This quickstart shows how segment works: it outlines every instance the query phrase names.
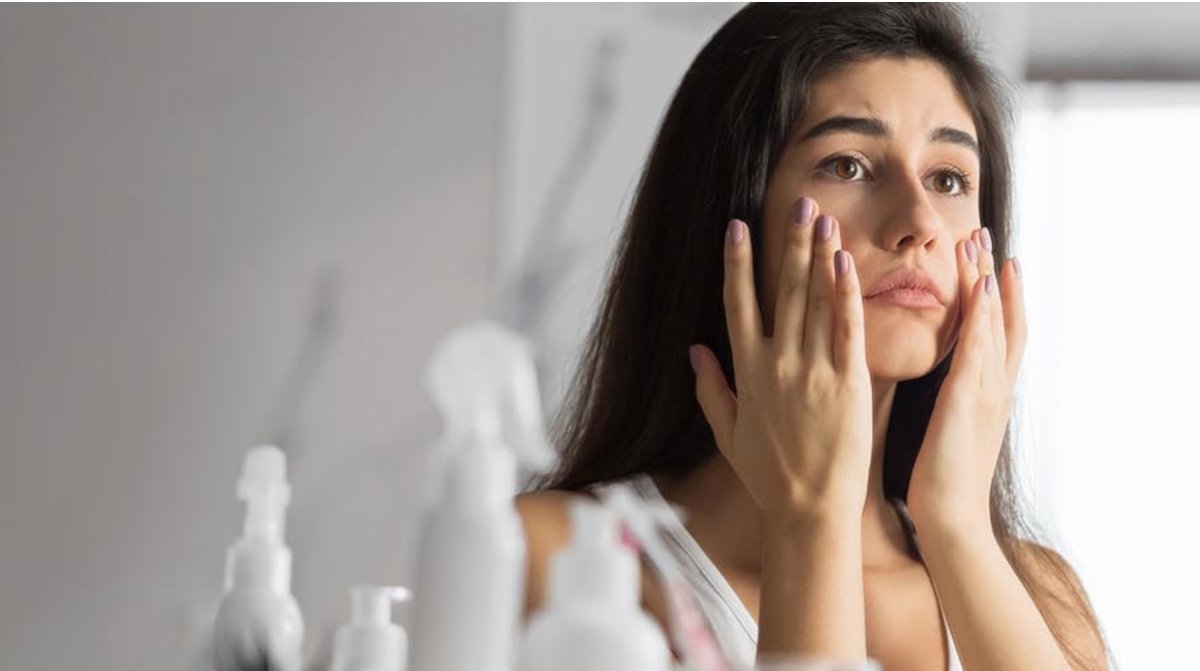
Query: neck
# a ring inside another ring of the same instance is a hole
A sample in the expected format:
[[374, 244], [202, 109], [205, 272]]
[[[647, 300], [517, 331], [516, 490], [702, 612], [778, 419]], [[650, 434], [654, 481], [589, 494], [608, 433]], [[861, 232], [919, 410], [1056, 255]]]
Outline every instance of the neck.
[[[687, 475], [675, 478], [655, 476], [655, 481], [667, 500], [681, 505], [688, 511], [686, 527], [717, 563], [733, 569], [753, 573], [759, 572], [764, 531], [762, 516], [751, 496], [722, 455], [718, 453]], [[896, 382], [875, 382], [874, 387], [873, 447], [868, 476], [868, 491], [862, 515], [862, 546], [864, 570], [882, 572], [911, 567], [913, 562], [907, 551], [905, 531], [892, 506], [883, 495], [883, 457], [888, 423], [896, 389]]]

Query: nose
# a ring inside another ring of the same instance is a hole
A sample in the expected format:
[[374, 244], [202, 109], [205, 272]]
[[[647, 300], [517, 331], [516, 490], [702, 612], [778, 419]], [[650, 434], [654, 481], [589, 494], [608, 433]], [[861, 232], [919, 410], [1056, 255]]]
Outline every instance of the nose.
[[882, 242], [887, 250], [904, 251], [908, 247], [925, 247], [927, 253], [935, 250], [943, 225], [941, 215], [931, 202], [930, 196], [918, 176], [907, 174], [893, 181], [885, 195], [888, 216], [881, 230], [884, 237]]

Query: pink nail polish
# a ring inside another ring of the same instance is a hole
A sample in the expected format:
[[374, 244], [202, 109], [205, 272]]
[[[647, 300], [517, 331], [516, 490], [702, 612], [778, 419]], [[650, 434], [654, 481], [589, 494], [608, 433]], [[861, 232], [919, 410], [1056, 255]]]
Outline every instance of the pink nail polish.
[[1015, 272], [1018, 277], [1022, 276], [1022, 272], [1018, 258], [1013, 257], [1013, 268]]
[[741, 243], [744, 238], [744, 230], [742, 222], [738, 219], [735, 218], [730, 221], [727, 231], [727, 240], [733, 245], [737, 245]]
[[819, 240], [824, 241], [828, 240], [832, 237], [833, 219], [828, 215], [824, 214], [817, 218], [817, 236]]
[[965, 244], [965, 252], [970, 262], [975, 263], [978, 261], [978, 256], [976, 248], [972, 240], [967, 240]]
[[797, 225], [803, 225], [808, 223], [812, 218], [815, 208], [815, 201], [807, 197], [803, 197], [795, 203], [793, 210], [793, 222]]
[[835, 270], [838, 277], [845, 277], [849, 271], [849, 254], [843, 250], [837, 250], [834, 257], [835, 263]]
[[993, 249], [993, 244], [990, 232], [988, 228], [985, 227], [981, 229], [981, 240], [985, 251], [990, 253]]
[[698, 373], [700, 362], [697, 350], [695, 346], [689, 346], [688, 351], [689, 361], [694, 373]]
[[995, 276], [992, 274], [988, 274], [985, 279], [985, 289], [986, 293], [990, 294], [994, 293], [995, 289]]

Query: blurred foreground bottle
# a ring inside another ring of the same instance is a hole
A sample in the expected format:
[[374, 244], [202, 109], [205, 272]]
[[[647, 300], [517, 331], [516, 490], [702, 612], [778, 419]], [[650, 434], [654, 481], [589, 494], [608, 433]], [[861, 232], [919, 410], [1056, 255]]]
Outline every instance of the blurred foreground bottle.
[[304, 628], [299, 607], [291, 592], [292, 555], [284, 540], [285, 511], [290, 498], [290, 488], [286, 478], [286, 462], [283, 452], [277, 447], [266, 445], [253, 448], [246, 454], [237, 490], [238, 497], [247, 503], [242, 536], [227, 550], [224, 592], [217, 614], [214, 635], [214, 661], [217, 671], [245, 671], [261, 669], [276, 671], [300, 671]]
[[522, 525], [515, 506], [518, 459], [535, 468], [542, 467], [554, 458], [546, 442], [532, 352], [524, 338], [498, 325], [485, 322], [466, 327], [449, 335], [435, 350], [425, 380], [445, 420], [446, 434], [434, 448], [432, 474], [417, 551], [411, 667], [414, 671], [511, 671], [514, 665], [519, 624], [523, 608], [526, 552]]
[[640, 565], [634, 552], [619, 540], [618, 516], [610, 509], [588, 501], [574, 501], [571, 508], [572, 542], [553, 558], [545, 608], [532, 615], [522, 643], [518, 671], [669, 671], [671, 656], [660, 626], [640, 607]]

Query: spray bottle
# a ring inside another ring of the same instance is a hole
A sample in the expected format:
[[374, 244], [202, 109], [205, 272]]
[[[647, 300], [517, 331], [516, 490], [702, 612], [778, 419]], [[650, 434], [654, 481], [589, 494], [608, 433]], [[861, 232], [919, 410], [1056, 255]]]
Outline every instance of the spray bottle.
[[351, 588], [352, 610], [352, 621], [339, 627], [335, 640], [331, 671], [405, 671], [407, 659], [407, 638], [403, 629], [391, 621], [391, 603], [409, 600], [410, 594], [409, 590], [399, 587], [358, 586]]
[[552, 562], [546, 606], [531, 617], [522, 645], [519, 671], [668, 671], [671, 658], [665, 637], [657, 623], [640, 608], [640, 565], [634, 552], [618, 538], [618, 517], [612, 510], [588, 500], [578, 500], [571, 503], [572, 537], [570, 545], [555, 556]]
[[531, 349], [521, 337], [497, 325], [484, 322], [454, 332], [436, 348], [425, 380], [444, 418], [448, 433], [435, 446], [433, 479], [418, 545], [412, 656], [413, 671], [512, 671], [523, 605], [526, 551], [522, 524], [514, 505], [518, 460], [537, 467], [554, 460], [545, 438]]
[[227, 551], [223, 597], [218, 608], [214, 634], [214, 660], [217, 671], [242, 671], [268, 668], [274, 671], [300, 671], [302, 659], [303, 624], [299, 607], [291, 592], [291, 552], [284, 542], [284, 527], [286, 507], [290, 498], [290, 488], [286, 479], [286, 462], [283, 452], [277, 447], [266, 445], [253, 448], [246, 454], [237, 490], [238, 498], [247, 502], [242, 536]]

